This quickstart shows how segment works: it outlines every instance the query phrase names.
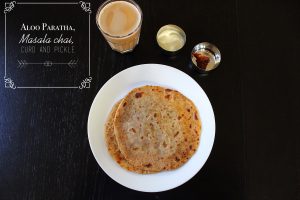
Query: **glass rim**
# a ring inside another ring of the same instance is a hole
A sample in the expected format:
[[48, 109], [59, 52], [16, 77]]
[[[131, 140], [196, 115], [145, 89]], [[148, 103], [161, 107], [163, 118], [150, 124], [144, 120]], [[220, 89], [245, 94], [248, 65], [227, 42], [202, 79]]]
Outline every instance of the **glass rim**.
[[[143, 14], [141, 9], [137, 3], [133, 0], [108, 0], [104, 2], [103, 2], [99, 7], [96, 14], [96, 23], [98, 28], [103, 34], [112, 38], [125, 38], [136, 32], [141, 27], [142, 23]], [[130, 3], [137, 8], [140, 14], [140, 21], [138, 26], [131, 32], [125, 35], [119, 36], [112, 35], [106, 32], [101, 28], [99, 23], [98, 20], [99, 15], [102, 9], [107, 5], [112, 2], [116, 2], [118, 1], [124, 1]]]

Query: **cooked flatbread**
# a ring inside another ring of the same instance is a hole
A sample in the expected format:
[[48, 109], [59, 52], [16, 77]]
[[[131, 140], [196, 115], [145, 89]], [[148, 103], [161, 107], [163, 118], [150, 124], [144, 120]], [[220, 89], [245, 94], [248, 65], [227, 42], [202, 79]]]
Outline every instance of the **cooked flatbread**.
[[107, 119], [107, 121], [105, 125], [105, 137], [108, 150], [113, 159], [122, 167], [130, 171], [136, 172], [137, 173], [146, 174], [151, 173], [150, 171], [142, 170], [135, 167], [128, 163], [124, 157], [121, 153], [118, 147], [117, 140], [116, 142], [114, 131], [114, 120], [115, 114], [119, 105], [121, 101], [121, 100], [114, 105]]
[[114, 131], [117, 143], [116, 144], [127, 162], [137, 169], [155, 172], [166, 170], [176, 169], [184, 164], [195, 152], [198, 147], [199, 143], [201, 125], [199, 115], [197, 109], [192, 101], [177, 91], [157, 86], [145, 86], [134, 89], [123, 99], [118, 108], [115, 115], [114, 126]]

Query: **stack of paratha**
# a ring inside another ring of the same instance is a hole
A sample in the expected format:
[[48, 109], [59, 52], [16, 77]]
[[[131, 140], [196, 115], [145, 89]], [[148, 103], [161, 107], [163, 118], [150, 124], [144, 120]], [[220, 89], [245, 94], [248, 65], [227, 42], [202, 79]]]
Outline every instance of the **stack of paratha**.
[[177, 91], [157, 86], [143, 86], [132, 90], [121, 100], [115, 104], [110, 113], [107, 120], [105, 130], [106, 142], [110, 153], [114, 159], [125, 169], [138, 173], [154, 173], [166, 170], [176, 169], [184, 164], [195, 152], [198, 148], [201, 128], [200, 118], [197, 109], [192, 101]]

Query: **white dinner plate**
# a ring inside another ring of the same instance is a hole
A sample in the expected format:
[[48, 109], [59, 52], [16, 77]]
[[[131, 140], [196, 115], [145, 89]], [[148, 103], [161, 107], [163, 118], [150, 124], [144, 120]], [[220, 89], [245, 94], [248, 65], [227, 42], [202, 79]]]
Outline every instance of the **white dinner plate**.
[[[88, 121], [88, 136], [91, 149], [96, 160], [105, 173], [118, 183], [124, 186], [138, 191], [151, 192], [157, 192], [171, 189], [183, 184], [193, 177], [202, 167], [208, 158], [214, 143], [215, 131], [215, 120], [213, 110], [209, 100], [202, 88], [189, 76], [181, 71], [168, 66], [157, 64], [144, 64], [131, 67], [118, 73], [105, 83], [96, 96], [90, 109]], [[177, 90], [187, 97], [192, 100], [198, 109], [202, 125], [199, 147], [193, 156], [181, 167], [175, 170], [145, 175], [134, 173], [126, 170], [119, 166], [112, 158], [109, 153], [105, 142], [104, 127], [107, 117], [113, 105], [127, 94], [131, 89], [144, 85], [153, 85], [166, 87]]]

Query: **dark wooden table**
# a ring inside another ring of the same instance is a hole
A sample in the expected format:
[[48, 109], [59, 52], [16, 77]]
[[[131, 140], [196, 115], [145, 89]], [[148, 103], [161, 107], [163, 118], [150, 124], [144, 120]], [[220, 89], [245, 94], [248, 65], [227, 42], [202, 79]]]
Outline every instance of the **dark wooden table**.
[[[61, 200], [74, 199], [139, 199], [182, 199], [293, 200], [300, 199], [300, 152], [299, 145], [300, 103], [299, 94], [300, 66], [299, 62], [300, 44], [300, 4], [297, 0], [277, 1], [244, 0], [212, 1], [193, 0], [181, 1], [167, 0], [161, 1], [137, 0], [144, 14], [140, 43], [132, 53], [122, 55], [111, 50], [97, 28], [94, 20], [97, 8], [103, 1], [92, 1], [91, 26], [91, 73], [93, 80], [89, 89], [15, 89], [5, 88], [3, 80], [0, 89], [0, 200], [21, 199], [36, 200], [57, 199]], [[216, 137], [212, 152], [207, 162], [198, 174], [185, 184], [175, 189], [160, 193], [145, 193], [133, 191], [120, 185], [107, 176], [97, 164], [90, 149], [87, 134], [87, 120], [90, 106], [97, 92], [107, 80], [120, 71], [134, 65], [144, 63], [157, 63], [169, 65], [184, 71], [196, 80], [206, 92], [211, 101], [216, 116]], [[208, 41], [218, 46], [222, 54], [222, 62], [218, 69], [206, 76], [202, 76], [189, 67], [189, 56], [193, 45], [203, 41]], [[172, 23], [181, 26], [187, 34], [187, 44], [175, 57], [169, 57], [161, 53], [155, 41], [156, 31], [163, 25]], [[8, 47], [12, 47], [7, 54], [8, 61], [16, 60], [13, 43], [21, 35], [9, 30], [7, 34], [11, 39], [7, 41]], [[4, 15], [1, 17], [1, 60], [0, 76], [4, 78]], [[50, 73], [35, 74], [33, 70], [31, 75], [22, 75], [25, 81], [33, 75], [49, 82], [56, 77]], [[44, 19], [58, 19], [53, 8], [52, 13], [44, 14]], [[79, 25], [83, 23], [81, 17], [72, 17], [72, 23]], [[17, 12], [30, 15], [42, 15], [41, 11], [28, 13], [25, 9]], [[86, 51], [75, 56], [80, 58], [86, 55]], [[7, 64], [10, 69], [19, 70], [11, 64]], [[81, 77], [81, 73], [75, 73], [74, 78]], [[80, 39], [77, 48], [83, 46]], [[73, 13], [65, 12], [65, 17]], [[63, 78], [68, 78], [62, 73]]]

